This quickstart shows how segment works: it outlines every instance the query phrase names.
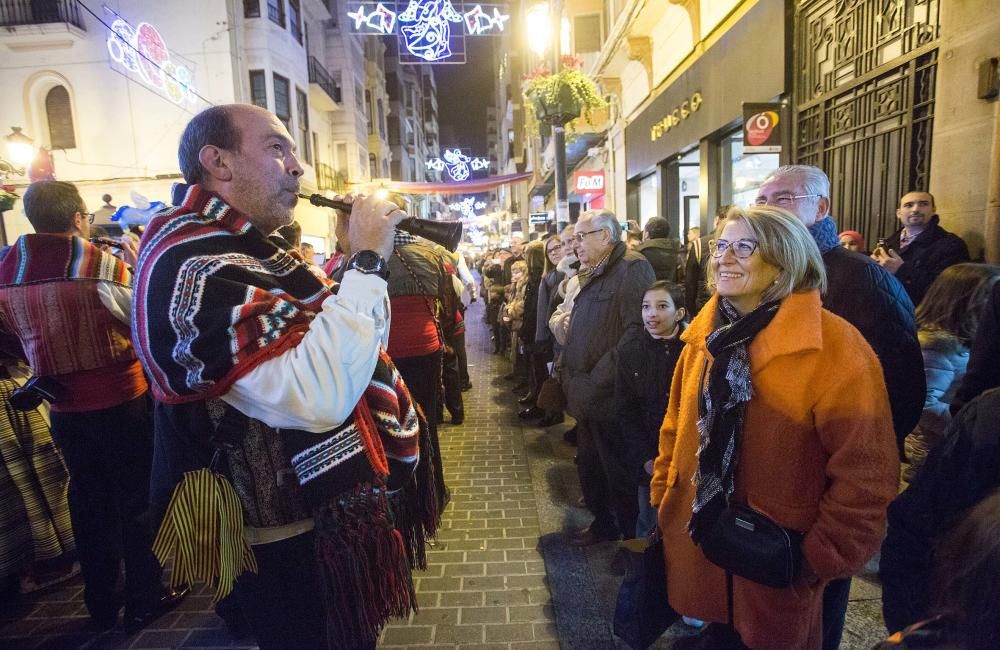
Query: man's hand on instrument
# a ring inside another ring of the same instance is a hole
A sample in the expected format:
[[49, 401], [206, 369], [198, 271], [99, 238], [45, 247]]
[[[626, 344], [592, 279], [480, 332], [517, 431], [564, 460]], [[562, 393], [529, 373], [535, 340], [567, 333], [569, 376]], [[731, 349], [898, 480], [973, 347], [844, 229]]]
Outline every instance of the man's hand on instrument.
[[[387, 259], [392, 253], [395, 227], [406, 215], [392, 202], [380, 199], [375, 194], [354, 199], [347, 226], [347, 237], [351, 251], [372, 250]], [[338, 238], [339, 232], [340, 213], [338, 211]]]

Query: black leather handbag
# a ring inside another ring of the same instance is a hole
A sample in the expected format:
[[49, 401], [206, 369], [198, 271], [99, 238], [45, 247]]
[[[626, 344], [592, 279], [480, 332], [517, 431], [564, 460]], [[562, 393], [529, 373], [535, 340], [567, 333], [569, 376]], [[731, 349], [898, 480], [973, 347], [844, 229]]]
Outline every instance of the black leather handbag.
[[784, 528], [762, 513], [747, 506], [736, 504], [731, 504], [723, 510], [710, 531], [701, 544], [702, 551], [710, 561], [732, 574], [769, 587], [778, 588], [788, 587], [799, 573], [802, 561], [802, 532]]

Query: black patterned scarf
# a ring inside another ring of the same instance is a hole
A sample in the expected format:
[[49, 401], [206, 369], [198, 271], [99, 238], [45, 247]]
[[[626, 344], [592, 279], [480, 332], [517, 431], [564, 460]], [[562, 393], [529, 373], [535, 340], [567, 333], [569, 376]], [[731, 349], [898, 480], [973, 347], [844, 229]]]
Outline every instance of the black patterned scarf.
[[698, 427], [700, 438], [697, 469], [693, 481], [696, 487], [689, 530], [694, 542], [698, 544], [711, 529], [735, 488], [735, 472], [738, 459], [745, 407], [753, 395], [749, 348], [751, 341], [772, 321], [780, 306], [780, 300], [764, 303], [743, 317], [727, 299], [719, 298], [718, 314], [721, 325], [706, 338], [707, 350], [714, 359], [703, 386], [699, 407]]

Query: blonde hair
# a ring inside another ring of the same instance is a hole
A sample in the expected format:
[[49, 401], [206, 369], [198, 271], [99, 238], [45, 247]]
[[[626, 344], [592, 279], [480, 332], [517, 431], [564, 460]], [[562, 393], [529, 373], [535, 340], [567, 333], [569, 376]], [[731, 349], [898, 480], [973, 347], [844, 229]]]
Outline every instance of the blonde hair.
[[[828, 285], [822, 256], [810, 232], [796, 217], [786, 210], [773, 206], [745, 208], [734, 207], [730, 209], [718, 232], [729, 222], [743, 222], [758, 241], [757, 253], [762, 260], [779, 269], [779, 273], [774, 283], [762, 293], [761, 303], [783, 299], [792, 293], [809, 291], [815, 289], [824, 294]], [[713, 291], [716, 285], [715, 268], [708, 264], [708, 284]]]

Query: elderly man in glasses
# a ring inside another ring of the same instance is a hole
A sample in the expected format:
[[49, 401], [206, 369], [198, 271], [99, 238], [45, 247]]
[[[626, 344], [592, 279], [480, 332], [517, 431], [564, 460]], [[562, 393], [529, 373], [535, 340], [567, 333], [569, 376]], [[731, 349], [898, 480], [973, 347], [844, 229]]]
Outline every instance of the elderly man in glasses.
[[[779, 168], [769, 175], [759, 189], [755, 204], [778, 206], [795, 215], [810, 231], [822, 254], [828, 278], [828, 291], [823, 297], [823, 307], [853, 324], [869, 343], [881, 361], [890, 401], [898, 446], [902, 456], [902, 443], [920, 417], [926, 390], [921, 352], [917, 339], [913, 304], [899, 281], [870, 258], [847, 250], [839, 245], [838, 229], [830, 213], [830, 182], [826, 174], [817, 167], [805, 165], [787, 165]], [[848, 601], [850, 579], [832, 581], [826, 589], [823, 614], [824, 650], [838, 648]]]
[[618, 538], [635, 530], [638, 507], [634, 480], [625, 469], [625, 450], [619, 424], [614, 420], [615, 348], [628, 327], [641, 328], [641, 303], [644, 292], [656, 280], [653, 268], [642, 254], [627, 249], [622, 239], [622, 228], [615, 215], [606, 209], [583, 213], [577, 222], [574, 236], [577, 255], [584, 269], [579, 274], [580, 288], [571, 313], [567, 340], [562, 353], [560, 376], [567, 399], [567, 411], [578, 420], [578, 469], [585, 502], [596, 518], [589, 527], [575, 534], [570, 543], [585, 545]]

